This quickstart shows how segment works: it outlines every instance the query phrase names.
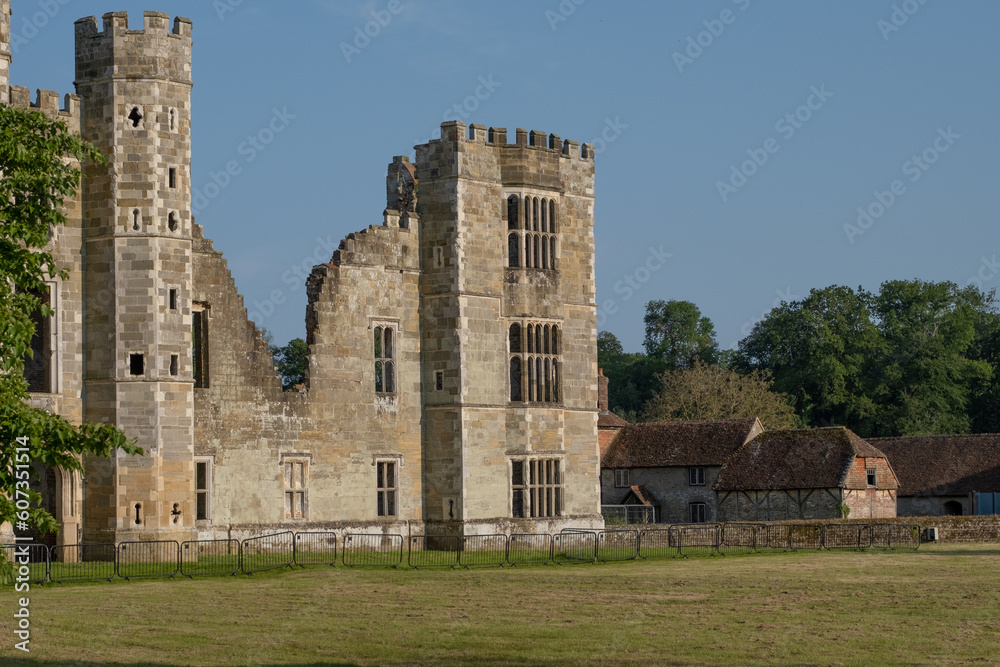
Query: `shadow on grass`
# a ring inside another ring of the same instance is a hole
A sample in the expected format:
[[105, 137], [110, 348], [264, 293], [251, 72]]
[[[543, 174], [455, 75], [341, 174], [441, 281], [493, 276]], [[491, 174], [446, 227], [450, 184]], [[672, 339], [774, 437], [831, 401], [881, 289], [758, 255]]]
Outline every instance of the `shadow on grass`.
[[[2, 664], [8, 667], [51, 666], [57, 667], [176, 667], [176, 665], [164, 663], [141, 661], [122, 663], [124, 662], [103, 662], [75, 661], [69, 662], [62, 660], [57, 661], [17, 658], [5, 658]], [[292, 664], [301, 667], [354, 667], [359, 663], [331, 662], [316, 662], [312, 663], [281, 663], [261, 664], [260, 667], [287, 667]]]
[[919, 555], [930, 556], [996, 556], [1000, 555], [1000, 548], [985, 550], [943, 550], [941, 549], [927, 550], [922, 549], [914, 553]]

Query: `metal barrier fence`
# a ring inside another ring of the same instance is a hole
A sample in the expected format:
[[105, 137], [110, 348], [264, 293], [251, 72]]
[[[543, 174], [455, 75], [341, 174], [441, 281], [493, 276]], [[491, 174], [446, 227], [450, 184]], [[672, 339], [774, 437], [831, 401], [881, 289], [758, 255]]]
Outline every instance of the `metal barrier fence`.
[[[668, 525], [639, 529], [565, 529], [557, 535], [516, 533], [469, 536], [439, 535], [413, 536], [406, 540], [408, 565], [413, 568], [440, 567], [503, 566], [508, 564], [588, 563], [699, 555], [751, 554], [777, 550], [822, 549], [920, 549], [921, 531], [915, 524], [732, 524]], [[250, 538], [177, 542], [169, 541], [80, 544], [49, 547], [42, 545], [0, 545], [0, 555], [14, 567], [15, 576], [27, 576], [33, 583], [55, 583], [160, 577], [251, 574], [269, 569], [316, 564], [333, 565], [339, 559], [346, 566], [398, 567], [403, 561], [404, 538], [397, 534], [345, 534], [339, 552], [336, 532], [294, 533], [289, 531]]]
[[654, 524], [656, 523], [655, 508], [651, 506], [641, 505], [601, 505], [601, 512], [606, 525]]
[[241, 564], [241, 551], [239, 541], [234, 539], [186, 541], [180, 545], [180, 573], [190, 578], [206, 575], [227, 575], [236, 576], [240, 570]]
[[294, 561], [296, 565], [303, 566], [312, 564], [327, 565], [333, 566], [337, 559], [337, 535], [333, 532], [318, 532], [314, 533], [296, 533], [294, 543]]
[[49, 567], [50, 573], [49, 580], [56, 583], [110, 580], [116, 576], [117, 556], [117, 546], [113, 543], [93, 543], [85, 544], [54, 546], [50, 548]]
[[462, 538], [458, 558], [458, 564], [463, 567], [468, 568], [472, 566], [492, 566], [503, 567], [504, 563], [508, 557], [508, 539], [506, 535], [494, 534], [492, 535], [482, 535], [466, 536]]
[[553, 536], [549, 534], [538, 534], [516, 533], [510, 535], [508, 541], [507, 562], [514, 566], [521, 564], [547, 564], [553, 561]]
[[5, 555], [4, 562], [11, 563], [12, 583], [43, 583], [50, 577], [49, 562], [50, 552], [47, 546], [40, 544], [28, 544], [26, 545], [5, 545], [1, 547]]
[[397, 567], [402, 563], [403, 545], [403, 536], [394, 534], [345, 534], [342, 552], [342, 561], [345, 566], [353, 567], [358, 566]]
[[633, 560], [638, 558], [639, 544], [639, 532], [635, 530], [603, 530], [598, 533], [597, 560], [604, 562], [613, 561]]
[[555, 562], [596, 562], [597, 558], [598, 536], [598, 531], [592, 530], [563, 529], [559, 535], [554, 536], [553, 558]]
[[244, 573], [249, 575], [256, 572], [294, 566], [294, 534], [289, 531], [244, 539], [241, 544], [241, 568]]
[[639, 538], [639, 557], [646, 559], [650, 558], [667, 557], [675, 558], [680, 555], [678, 538], [674, 531], [668, 528], [650, 529], [640, 531]]
[[123, 542], [118, 545], [117, 554], [116, 575], [127, 580], [138, 578], [174, 577], [179, 571], [179, 559], [180, 545], [175, 541], [151, 541], [149, 542]]
[[425, 535], [423, 536], [411, 536], [408, 543], [408, 553], [407, 562], [410, 567], [417, 569], [424, 567], [447, 567], [454, 568], [459, 564], [460, 538], [454, 535]]

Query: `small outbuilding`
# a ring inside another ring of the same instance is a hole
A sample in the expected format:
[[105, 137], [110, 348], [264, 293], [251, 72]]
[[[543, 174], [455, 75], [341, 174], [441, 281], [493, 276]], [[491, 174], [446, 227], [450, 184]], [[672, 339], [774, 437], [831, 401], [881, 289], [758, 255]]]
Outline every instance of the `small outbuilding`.
[[981, 500], [984, 495], [1000, 494], [1000, 434], [967, 434], [959, 435], [916, 436], [868, 439], [871, 443], [886, 454], [899, 479], [898, 512], [899, 516], [931, 516], [999, 513], [993, 501], [988, 509]]
[[602, 505], [627, 505], [642, 504], [656, 506], [656, 521], [661, 522], [686, 523], [713, 522], [717, 520], [716, 498], [712, 488], [725, 460], [764, 430], [759, 419], [739, 420], [663, 422], [626, 425], [619, 430], [602, 455], [601, 472]]
[[896, 495], [899, 483], [884, 453], [845, 427], [765, 432], [759, 435], [730, 457], [722, 468], [714, 487], [717, 498], [719, 521], [762, 521], [842, 518], [846, 512], [848, 518], [890, 518], [896, 516]]

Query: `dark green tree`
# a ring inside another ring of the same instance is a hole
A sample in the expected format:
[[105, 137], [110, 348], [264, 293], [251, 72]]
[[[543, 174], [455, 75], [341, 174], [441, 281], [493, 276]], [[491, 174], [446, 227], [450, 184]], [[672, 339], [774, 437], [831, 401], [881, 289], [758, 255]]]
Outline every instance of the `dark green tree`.
[[609, 409], [630, 422], [637, 421], [645, 403], [652, 398], [659, 386], [656, 374], [665, 370], [662, 361], [651, 359], [641, 353], [625, 353], [619, 339], [610, 332], [604, 331], [598, 333], [598, 364], [609, 381]]
[[0, 106], [0, 287], [4, 292], [0, 301], [0, 521], [37, 529], [44, 534], [58, 529], [54, 518], [39, 506], [41, 497], [33, 488], [37, 467], [22, 467], [28, 462], [82, 472], [84, 455], [110, 456], [120, 449], [135, 455], [142, 451], [110, 424], [75, 426], [59, 416], [28, 406], [28, 385], [24, 378], [24, 359], [31, 356], [31, 342], [36, 330], [32, 315], [51, 316], [51, 310], [39, 297], [47, 292], [46, 279], [69, 277], [66, 271], [57, 267], [51, 254], [45, 250], [53, 228], [66, 223], [63, 201], [74, 196], [80, 183], [80, 163], [87, 160], [104, 161], [98, 150], [71, 133], [64, 123], [52, 121], [40, 113]]
[[293, 390], [296, 386], [305, 382], [308, 367], [309, 355], [309, 348], [303, 339], [297, 338], [290, 341], [287, 345], [280, 347], [270, 346], [276, 368], [282, 379], [284, 392]]
[[714, 327], [710, 319], [702, 316], [698, 306], [688, 301], [670, 301], [654, 300], [647, 303], [644, 319], [645, 329], [644, 347], [649, 358], [662, 360], [668, 370], [692, 367], [696, 362], [717, 363], [719, 353]]

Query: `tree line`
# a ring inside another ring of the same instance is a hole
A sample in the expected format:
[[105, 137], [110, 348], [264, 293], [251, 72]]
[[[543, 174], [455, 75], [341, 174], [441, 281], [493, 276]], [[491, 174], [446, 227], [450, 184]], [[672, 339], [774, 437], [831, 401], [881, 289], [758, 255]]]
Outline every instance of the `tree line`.
[[609, 381], [609, 407], [628, 421], [760, 417], [766, 428], [844, 426], [865, 437], [1000, 431], [1000, 315], [996, 313], [994, 292], [953, 283], [898, 280], [884, 282], [877, 293], [838, 285], [813, 290], [804, 299], [782, 303], [770, 311], [733, 350], [719, 350], [712, 322], [690, 301], [651, 301], [646, 305], [644, 353], [625, 353], [616, 337], [608, 331], [598, 333], [598, 361]]

